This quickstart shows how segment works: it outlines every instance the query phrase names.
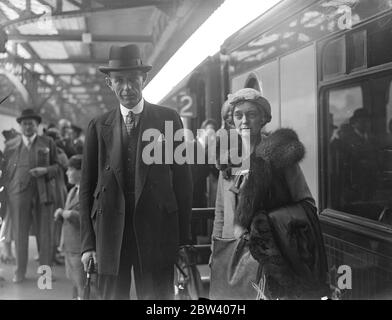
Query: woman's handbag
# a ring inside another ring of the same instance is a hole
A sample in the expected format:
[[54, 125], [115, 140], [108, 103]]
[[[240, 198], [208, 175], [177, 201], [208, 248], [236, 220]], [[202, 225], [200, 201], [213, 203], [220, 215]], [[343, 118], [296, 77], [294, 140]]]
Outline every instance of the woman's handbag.
[[210, 299], [215, 300], [253, 300], [262, 298], [261, 294], [262, 290], [263, 282], [261, 278], [261, 271], [259, 267], [259, 263], [253, 258], [249, 250], [248, 241], [248, 234], [245, 234], [238, 239], [226, 239], [214, 237], [212, 253], [211, 266]]

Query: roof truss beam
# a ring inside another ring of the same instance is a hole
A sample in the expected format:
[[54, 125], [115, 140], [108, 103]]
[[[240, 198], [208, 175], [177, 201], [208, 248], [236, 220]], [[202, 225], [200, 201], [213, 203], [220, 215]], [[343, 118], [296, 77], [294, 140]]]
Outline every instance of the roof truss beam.
[[[12, 33], [8, 35], [8, 40], [13, 41], [20, 42], [43, 41], [82, 41], [82, 34], [68, 35], [32, 35], [27, 35]], [[153, 43], [152, 35], [128, 35], [124, 36], [120, 35], [92, 35], [92, 42], [128, 42], [149, 43]]]
[[[65, 11], [63, 9], [63, 0], [56, 0], [56, 7], [52, 8], [51, 17], [54, 18], [60, 18], [72, 16], [77, 16], [84, 15], [88, 13], [123, 9], [127, 9], [143, 7], [152, 6], [156, 7], [161, 10], [164, 10], [173, 6], [172, 1], [148, 0], [113, 0], [105, 2], [98, 2], [99, 6], [92, 6], [92, 2], [88, 3], [82, 2], [80, 9]], [[27, 15], [11, 21], [9, 21], [3, 26], [16, 26], [24, 24], [29, 23], [37, 22], [39, 18], [43, 15], [43, 13], [38, 15], [31, 13], [27, 14]]]
[[[97, 59], [91, 60], [93, 59], [79, 58], [57, 59], [45, 59], [35, 58], [25, 59], [18, 57], [14, 57], [14, 60], [20, 63], [34, 63], [47, 64], [45, 63], [53, 64], [60, 63], [60, 64], [64, 63], [77, 64], [106, 64], [108, 60], [101, 59]], [[0, 62], [9, 60], [10, 59], [4, 58], [0, 58]]]

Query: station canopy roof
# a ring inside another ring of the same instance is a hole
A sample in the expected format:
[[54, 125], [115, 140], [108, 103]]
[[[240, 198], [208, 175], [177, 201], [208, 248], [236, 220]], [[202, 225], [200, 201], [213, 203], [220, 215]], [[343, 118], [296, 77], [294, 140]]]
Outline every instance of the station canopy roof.
[[149, 74], [149, 80], [155, 75], [186, 40], [211, 14], [223, 1], [223, 0], [109, 0], [0, 0], [0, 28], [6, 32], [8, 40], [6, 45], [7, 53], [0, 55], [0, 69], [11, 62], [13, 67], [18, 66], [30, 74], [30, 78], [37, 81], [25, 81], [24, 85], [29, 93], [29, 102], [45, 116], [49, 118], [68, 117], [72, 121], [83, 125], [84, 120], [109, 109], [117, 103], [105, 82], [104, 75], [98, 71], [97, 66], [107, 64], [110, 45], [125, 45], [131, 43], [139, 44], [143, 57], [143, 63], [150, 64], [154, 67]]

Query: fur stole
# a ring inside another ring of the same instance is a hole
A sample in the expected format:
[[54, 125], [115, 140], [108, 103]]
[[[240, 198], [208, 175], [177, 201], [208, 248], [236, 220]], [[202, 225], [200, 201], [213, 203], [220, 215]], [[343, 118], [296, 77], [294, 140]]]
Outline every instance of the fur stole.
[[266, 208], [270, 196], [271, 184], [275, 176], [275, 172], [284, 172], [285, 169], [301, 161], [305, 155], [305, 149], [294, 130], [286, 128], [283, 128], [262, 137], [261, 141], [257, 146], [250, 159], [250, 170], [246, 177], [237, 177], [237, 179], [241, 179], [238, 190], [238, 199], [234, 217], [234, 224], [249, 230], [253, 218], [255, 213]]

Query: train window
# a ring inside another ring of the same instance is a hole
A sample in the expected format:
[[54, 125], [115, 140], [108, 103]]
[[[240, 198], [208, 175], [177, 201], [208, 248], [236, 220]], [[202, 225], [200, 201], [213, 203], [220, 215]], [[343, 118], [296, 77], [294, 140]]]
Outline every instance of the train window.
[[392, 62], [392, 22], [390, 18], [386, 19], [380, 20], [372, 24], [368, 29], [368, 35], [369, 67], [371, 67], [387, 63]]
[[367, 34], [366, 30], [362, 30], [354, 33], [348, 38], [348, 47], [349, 55], [350, 71], [366, 68], [367, 64], [367, 56], [366, 58], [367, 51], [366, 47], [367, 39]]
[[326, 117], [328, 134], [328, 163], [327, 167], [328, 181], [328, 207], [335, 210], [392, 225], [392, 110], [392, 87], [391, 78], [374, 79], [348, 87], [333, 88], [327, 91], [328, 117]]
[[323, 78], [325, 79], [342, 74], [346, 73], [346, 53], [345, 38], [341, 36], [341, 38], [333, 40], [326, 44], [323, 51]]

